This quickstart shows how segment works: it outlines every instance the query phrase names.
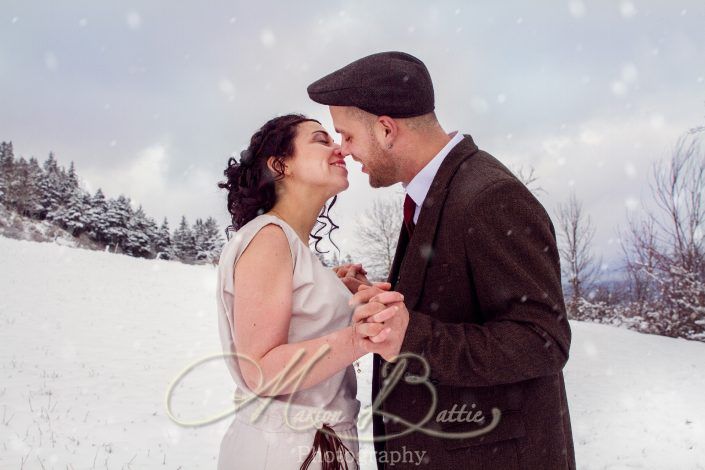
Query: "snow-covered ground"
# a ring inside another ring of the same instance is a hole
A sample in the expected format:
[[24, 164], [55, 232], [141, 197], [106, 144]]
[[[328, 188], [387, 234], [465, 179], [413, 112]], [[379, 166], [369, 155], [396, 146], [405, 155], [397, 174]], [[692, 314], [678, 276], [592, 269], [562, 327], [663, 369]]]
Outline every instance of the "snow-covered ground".
[[[232, 417], [202, 427], [181, 427], [167, 416], [165, 401], [166, 390], [183, 369], [195, 361], [220, 352], [216, 320], [215, 269], [210, 266], [190, 266], [168, 261], [154, 261], [36, 242], [0, 238], [0, 469], [158, 468], [215, 469], [220, 440]], [[571, 355], [565, 372], [579, 469], [705, 469], [705, 344], [632, 332], [602, 325], [572, 322], [573, 336]], [[179, 420], [197, 421], [227, 411], [232, 385], [221, 358], [194, 369], [175, 390], [172, 407]], [[369, 360], [364, 360], [358, 395], [364, 406], [369, 405]], [[370, 445], [362, 445], [362, 469], [374, 468]]]

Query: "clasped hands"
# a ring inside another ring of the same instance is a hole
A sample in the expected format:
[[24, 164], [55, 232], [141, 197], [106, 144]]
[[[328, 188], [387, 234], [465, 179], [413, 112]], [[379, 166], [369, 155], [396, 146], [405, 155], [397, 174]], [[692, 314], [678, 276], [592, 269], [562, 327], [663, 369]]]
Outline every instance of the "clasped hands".
[[353, 339], [355, 350], [380, 354], [387, 362], [394, 362], [401, 348], [409, 320], [409, 313], [404, 303], [404, 298], [402, 294], [391, 290], [391, 284], [386, 282], [370, 283], [365, 276], [366, 273], [360, 264], [347, 264], [333, 269], [353, 294], [348, 304], [354, 308], [352, 320], [353, 332]]

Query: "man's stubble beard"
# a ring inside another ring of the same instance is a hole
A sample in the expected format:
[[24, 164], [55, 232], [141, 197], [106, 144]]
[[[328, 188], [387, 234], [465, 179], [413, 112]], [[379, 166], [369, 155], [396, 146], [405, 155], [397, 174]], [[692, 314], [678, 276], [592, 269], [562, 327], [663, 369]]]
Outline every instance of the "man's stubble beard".
[[396, 170], [393, 158], [387, 151], [375, 142], [373, 149], [371, 149], [371, 153], [373, 156], [370, 160], [375, 162], [373, 166], [368, 165], [369, 183], [372, 188], [388, 187], [398, 182], [396, 175]]

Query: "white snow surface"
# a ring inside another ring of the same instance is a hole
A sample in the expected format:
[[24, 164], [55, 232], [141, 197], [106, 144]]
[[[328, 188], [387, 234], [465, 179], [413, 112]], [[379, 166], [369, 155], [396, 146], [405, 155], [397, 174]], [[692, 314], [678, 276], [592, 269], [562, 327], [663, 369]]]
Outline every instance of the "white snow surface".
[[[220, 353], [215, 293], [216, 273], [214, 266], [192, 266], [170, 261], [143, 259], [58, 245], [0, 238], [0, 469], [158, 468], [214, 469], [221, 438], [233, 416], [201, 427], [184, 427], [169, 419], [165, 403], [167, 389], [185, 367], [202, 358]], [[579, 469], [705, 469], [705, 343], [638, 333], [603, 325], [571, 321], [573, 339], [565, 376]], [[180, 421], [200, 420], [226, 411], [234, 387], [221, 358], [200, 365], [184, 378], [173, 394], [172, 409]], [[371, 360], [369, 355], [362, 359], [362, 373], [358, 377], [358, 396], [364, 407], [369, 405]], [[362, 469], [375, 469], [371, 443], [360, 446]]]

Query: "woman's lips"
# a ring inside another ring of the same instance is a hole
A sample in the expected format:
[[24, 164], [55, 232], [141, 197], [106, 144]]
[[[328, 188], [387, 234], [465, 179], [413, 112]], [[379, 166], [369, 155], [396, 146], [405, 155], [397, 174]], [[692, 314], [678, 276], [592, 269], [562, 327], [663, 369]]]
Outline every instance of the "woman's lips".
[[338, 167], [339, 168], [343, 169], [346, 173], [347, 175], [348, 171], [344, 161], [336, 161], [338, 162], [331, 163], [330, 166]]

